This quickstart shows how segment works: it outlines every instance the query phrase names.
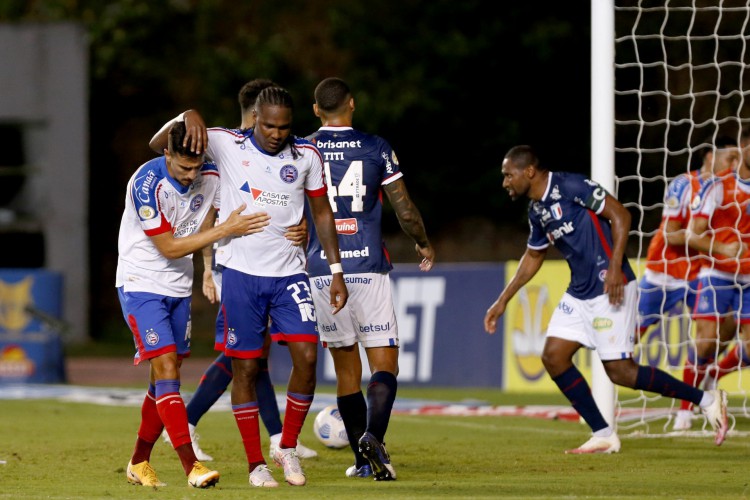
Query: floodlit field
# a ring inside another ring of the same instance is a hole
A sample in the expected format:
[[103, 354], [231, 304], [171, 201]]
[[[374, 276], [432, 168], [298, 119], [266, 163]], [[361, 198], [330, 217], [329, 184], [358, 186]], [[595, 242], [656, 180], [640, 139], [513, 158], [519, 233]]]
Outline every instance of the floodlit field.
[[[622, 452], [616, 455], [580, 456], [565, 455], [562, 450], [582, 444], [589, 435], [586, 427], [576, 422], [522, 417], [464, 417], [393, 415], [387, 442], [399, 479], [392, 483], [344, 477], [344, 470], [353, 463], [350, 451], [325, 449], [312, 435], [312, 418], [308, 418], [302, 436], [303, 442], [319, 451], [319, 457], [302, 461], [309, 481], [305, 487], [292, 487], [283, 482], [283, 471], [271, 465], [280, 487], [276, 489], [256, 489], [248, 486], [245, 458], [231, 412], [211, 411], [198, 426], [202, 448], [216, 459], [210, 464], [223, 474], [216, 489], [190, 490], [174, 451], [158, 442], [151, 462], [167, 486], [156, 491], [127, 484], [124, 471], [130, 455], [139, 418], [138, 408], [42, 400], [1, 400], [0, 405], [0, 462], [0, 499], [175, 499], [198, 498], [225, 499], [250, 498], [360, 499], [381, 498], [481, 498], [692, 499], [748, 497], [747, 462], [750, 451], [747, 435], [750, 425], [747, 418], [737, 418], [737, 432], [718, 448], [709, 437], [662, 437], [654, 440], [623, 435]], [[564, 404], [560, 397], [501, 394], [497, 391], [448, 390], [404, 388], [398, 396], [450, 400], [479, 398], [494, 404]], [[268, 446], [267, 436], [263, 434], [264, 454]]]

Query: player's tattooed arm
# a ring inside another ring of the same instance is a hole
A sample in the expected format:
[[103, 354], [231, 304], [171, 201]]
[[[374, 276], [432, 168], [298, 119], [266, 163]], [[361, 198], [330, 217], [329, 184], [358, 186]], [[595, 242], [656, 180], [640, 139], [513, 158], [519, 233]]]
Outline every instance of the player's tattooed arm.
[[424, 259], [420, 267], [423, 271], [429, 271], [435, 258], [434, 248], [430, 244], [422, 217], [418, 209], [410, 197], [403, 179], [399, 179], [384, 186], [384, 190], [397, 216], [400, 225], [403, 231], [415, 241], [417, 253]]

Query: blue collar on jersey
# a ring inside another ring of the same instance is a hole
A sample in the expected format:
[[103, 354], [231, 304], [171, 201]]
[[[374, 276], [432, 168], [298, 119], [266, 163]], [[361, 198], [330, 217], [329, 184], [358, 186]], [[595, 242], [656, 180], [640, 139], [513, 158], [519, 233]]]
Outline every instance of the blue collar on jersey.
[[181, 184], [177, 181], [171, 176], [167, 167], [166, 161], [166, 157], [162, 156], [159, 164], [160, 172], [180, 194], [186, 194], [191, 187], [191, 185], [185, 186]]

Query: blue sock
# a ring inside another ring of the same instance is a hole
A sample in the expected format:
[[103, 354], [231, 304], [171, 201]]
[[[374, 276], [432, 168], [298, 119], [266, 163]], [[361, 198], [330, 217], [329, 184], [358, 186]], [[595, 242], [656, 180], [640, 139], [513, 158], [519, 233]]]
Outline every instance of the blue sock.
[[222, 353], [215, 359], [205, 372], [196, 390], [193, 394], [186, 407], [188, 418], [188, 422], [195, 426], [201, 418], [221, 396], [226, 390], [233, 377], [231, 359]]
[[397, 390], [397, 380], [394, 374], [384, 371], [373, 373], [367, 386], [367, 431], [373, 434], [382, 444], [387, 429]]
[[271, 380], [268, 365], [268, 360], [263, 358], [258, 359], [259, 365], [259, 370], [256, 379], [256, 392], [260, 416], [269, 434], [274, 435], [282, 432], [282, 423], [274, 387]]
[[573, 407], [586, 422], [594, 433], [609, 426], [597, 406], [592, 394], [589, 386], [585, 379], [575, 366], [570, 366], [572, 367], [553, 379], [556, 384], [569, 401]]
[[700, 404], [703, 395], [703, 391], [681, 381], [677, 379], [657, 368], [649, 366], [639, 366], [636, 380], [635, 389], [656, 393], [660, 394], [667, 397], [679, 399], [692, 402], [696, 405]]

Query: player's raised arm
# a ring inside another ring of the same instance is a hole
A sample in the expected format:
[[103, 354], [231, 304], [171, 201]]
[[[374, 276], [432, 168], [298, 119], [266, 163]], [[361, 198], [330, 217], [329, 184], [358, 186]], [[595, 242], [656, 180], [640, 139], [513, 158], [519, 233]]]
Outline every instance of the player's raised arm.
[[149, 147], [158, 154], [162, 154], [167, 147], [169, 131], [172, 125], [178, 121], [185, 121], [186, 133], [183, 146], [189, 149], [196, 154], [201, 154], [205, 149], [208, 142], [208, 137], [205, 123], [201, 115], [195, 110], [190, 109], [182, 113], [165, 124], [162, 127], [152, 138], [149, 143]]

